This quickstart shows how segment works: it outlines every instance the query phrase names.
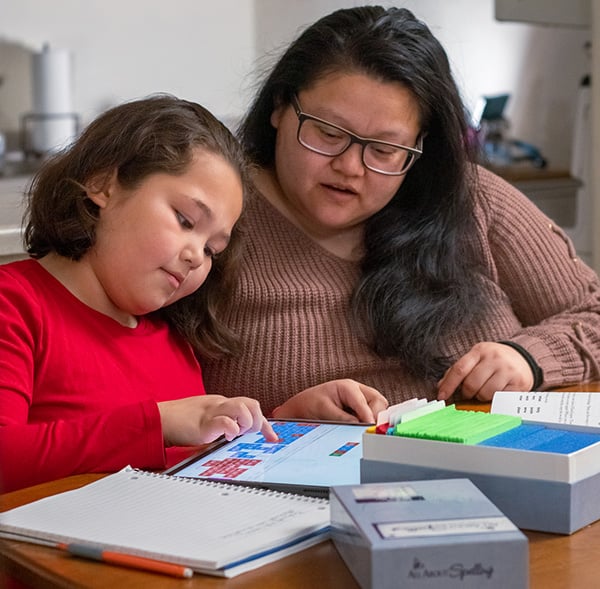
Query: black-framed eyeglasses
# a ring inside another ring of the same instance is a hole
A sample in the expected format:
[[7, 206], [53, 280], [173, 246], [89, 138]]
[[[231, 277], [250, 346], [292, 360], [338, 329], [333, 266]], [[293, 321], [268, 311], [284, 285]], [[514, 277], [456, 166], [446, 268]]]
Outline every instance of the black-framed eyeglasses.
[[316, 153], [331, 157], [339, 156], [355, 143], [359, 144], [362, 149], [361, 155], [363, 165], [370, 170], [382, 174], [396, 176], [405, 174], [423, 153], [422, 144], [422, 136], [418, 136], [416, 148], [373, 139], [361, 137], [339, 126], [302, 111], [297, 96], [292, 96], [292, 105], [298, 118], [297, 140], [304, 147]]

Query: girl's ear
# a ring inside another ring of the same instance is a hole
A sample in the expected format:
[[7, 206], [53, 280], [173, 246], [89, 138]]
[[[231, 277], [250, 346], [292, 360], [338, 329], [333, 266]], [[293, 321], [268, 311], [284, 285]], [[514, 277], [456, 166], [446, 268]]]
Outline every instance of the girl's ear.
[[99, 207], [101, 208], [105, 208], [112, 192], [116, 181], [116, 170], [110, 174], [100, 174], [89, 179], [85, 184], [87, 197]]

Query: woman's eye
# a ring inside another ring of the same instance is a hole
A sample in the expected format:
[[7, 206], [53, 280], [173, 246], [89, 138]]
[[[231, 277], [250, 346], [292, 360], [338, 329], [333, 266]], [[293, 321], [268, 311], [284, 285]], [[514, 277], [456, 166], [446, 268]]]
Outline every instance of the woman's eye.
[[179, 223], [183, 228], [188, 229], [192, 229], [194, 225], [193, 224], [187, 217], [178, 211], [176, 211], [176, 216]]
[[398, 154], [398, 149], [392, 146], [388, 146], [381, 144], [370, 144], [373, 151], [377, 154], [383, 156], [389, 156]]
[[334, 140], [339, 140], [344, 137], [343, 133], [334, 128], [325, 125], [317, 126], [318, 131], [323, 137]]

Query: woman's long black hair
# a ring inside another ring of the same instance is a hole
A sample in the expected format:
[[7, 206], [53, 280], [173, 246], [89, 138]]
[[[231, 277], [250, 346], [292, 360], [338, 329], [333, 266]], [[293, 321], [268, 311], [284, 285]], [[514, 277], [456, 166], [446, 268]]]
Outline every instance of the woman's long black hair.
[[422, 378], [438, 379], [451, 362], [444, 344], [445, 336], [456, 330], [463, 330], [480, 317], [485, 303], [476, 281], [476, 254], [468, 244], [474, 228], [472, 192], [475, 180], [473, 157], [467, 139], [468, 134], [467, 115], [444, 49], [426, 25], [405, 9], [366, 6], [336, 11], [318, 21], [303, 32], [285, 52], [263, 84], [239, 129], [240, 140], [253, 160], [261, 166], [273, 167], [276, 131], [269, 122], [274, 106], [288, 104], [295, 93], [311, 87], [317, 80], [333, 72], [360, 72], [383, 82], [399, 82], [413, 93], [420, 108], [423, 141], [423, 155], [408, 173], [398, 191], [387, 206], [366, 221], [361, 277], [353, 293], [352, 304], [357, 328], [364, 331], [373, 350], [381, 357], [398, 357], [412, 373]]

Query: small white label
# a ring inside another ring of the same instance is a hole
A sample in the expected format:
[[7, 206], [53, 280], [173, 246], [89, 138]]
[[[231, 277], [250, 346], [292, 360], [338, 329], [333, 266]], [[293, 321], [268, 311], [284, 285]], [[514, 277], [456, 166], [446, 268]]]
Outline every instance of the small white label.
[[375, 524], [375, 527], [383, 539], [390, 539], [412, 537], [475, 534], [514, 531], [518, 529], [507, 517], [496, 517], [465, 519], [457, 519], [405, 522]]
[[367, 502], [407, 501], [414, 500], [423, 500], [423, 497], [415, 491], [413, 487], [408, 485], [361, 485], [352, 489], [355, 500], [360, 503]]

